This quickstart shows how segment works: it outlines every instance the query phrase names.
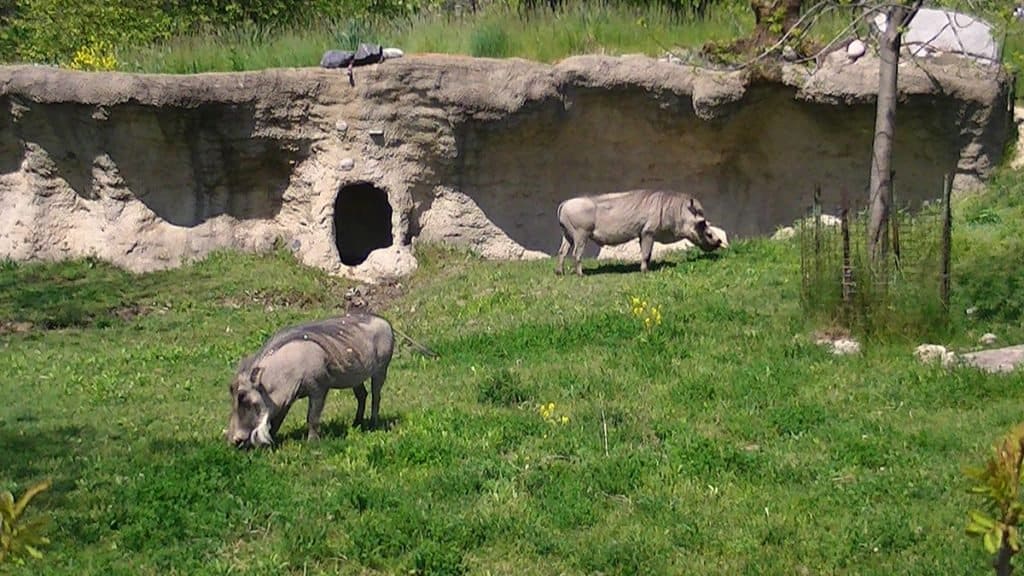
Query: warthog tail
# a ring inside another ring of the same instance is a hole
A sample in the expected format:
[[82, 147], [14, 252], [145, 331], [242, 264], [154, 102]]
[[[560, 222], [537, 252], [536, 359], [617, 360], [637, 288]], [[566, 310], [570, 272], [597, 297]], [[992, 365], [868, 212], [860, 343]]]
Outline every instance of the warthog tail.
[[402, 338], [408, 342], [419, 352], [425, 356], [433, 358], [440, 357], [437, 353], [412, 339], [412, 338], [403, 332], [392, 326], [392, 330]]

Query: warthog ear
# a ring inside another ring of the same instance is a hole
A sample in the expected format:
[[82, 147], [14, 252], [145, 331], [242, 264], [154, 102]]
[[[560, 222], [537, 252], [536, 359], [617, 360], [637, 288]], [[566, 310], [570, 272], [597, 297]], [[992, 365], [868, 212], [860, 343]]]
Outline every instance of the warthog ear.
[[697, 206], [695, 199], [691, 197], [689, 200], [688, 207], [689, 211], [695, 216], [703, 216], [703, 211], [701, 207]]
[[257, 384], [260, 376], [262, 372], [262, 367], [256, 367], [250, 372], [249, 379], [252, 384]]

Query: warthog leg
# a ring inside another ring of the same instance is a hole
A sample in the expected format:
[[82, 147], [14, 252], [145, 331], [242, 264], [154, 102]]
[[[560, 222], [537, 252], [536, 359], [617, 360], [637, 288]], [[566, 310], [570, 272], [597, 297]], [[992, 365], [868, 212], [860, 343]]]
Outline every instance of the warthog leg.
[[588, 240], [589, 240], [588, 236], [586, 232], [580, 232], [575, 234], [573, 240], [573, 255], [575, 262], [575, 273], [579, 276], [583, 277], [582, 266], [582, 256]]
[[568, 236], [564, 234], [561, 245], [559, 250], [557, 266], [555, 270], [556, 275], [562, 275], [564, 272], [564, 262], [565, 258], [572, 246], [572, 242]]
[[290, 409], [291, 405], [290, 403], [285, 403], [270, 421], [270, 435], [275, 438], [277, 433], [284, 421]]
[[647, 272], [652, 252], [654, 242], [654, 238], [653, 234], [641, 234], [640, 239], [639, 237], [641, 252], [641, 264], [640, 268], [641, 272]]
[[314, 441], [319, 439], [319, 428], [321, 415], [325, 404], [327, 389], [321, 391], [315, 391], [311, 393], [308, 398], [307, 427], [307, 440]]
[[367, 393], [364, 383], [360, 383], [352, 388], [357, 402], [357, 406], [355, 418], [353, 422], [353, 427], [362, 427], [364, 418]]
[[387, 375], [387, 368], [384, 368], [372, 377], [371, 382], [371, 428], [376, 428], [378, 424], [378, 415], [382, 388], [385, 382]]

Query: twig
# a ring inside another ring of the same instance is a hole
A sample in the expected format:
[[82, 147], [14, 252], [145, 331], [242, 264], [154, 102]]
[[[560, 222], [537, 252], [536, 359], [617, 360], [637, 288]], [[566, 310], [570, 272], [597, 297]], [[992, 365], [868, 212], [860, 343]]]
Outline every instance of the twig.
[[602, 420], [603, 440], [605, 456], [607, 457], [609, 454], [608, 443], [607, 426], [604, 408], [603, 409], [603, 405], [601, 410]]

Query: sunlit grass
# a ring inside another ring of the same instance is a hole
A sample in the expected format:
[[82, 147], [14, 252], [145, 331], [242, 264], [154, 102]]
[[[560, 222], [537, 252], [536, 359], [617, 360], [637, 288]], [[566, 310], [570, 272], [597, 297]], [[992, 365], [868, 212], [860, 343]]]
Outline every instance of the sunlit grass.
[[[53, 478], [54, 486], [33, 505], [53, 516], [45, 559], [11, 570], [15, 574], [517, 573], [526, 574], [803, 573], [942, 574], [984, 572], [987, 558], [963, 530], [972, 501], [961, 467], [982, 462], [992, 441], [1021, 419], [1024, 375], [998, 376], [919, 365], [906, 338], [868, 340], [863, 355], [840, 359], [812, 342], [815, 325], [800, 309], [799, 247], [794, 242], [738, 241], [720, 256], [676, 255], [647, 275], [628, 265], [585, 261], [586, 277], [555, 277], [550, 261], [489, 263], [463, 251], [419, 245], [419, 271], [403, 282], [405, 294], [375, 309], [441, 355], [427, 360], [401, 344], [384, 389], [381, 415], [390, 429], [368, 433], [348, 428], [355, 402], [344, 390], [328, 395], [322, 442], [305, 442], [302, 400], [285, 423], [277, 450], [242, 453], [228, 447], [219, 434], [228, 417], [227, 384], [236, 362], [282, 325], [338, 312], [348, 283], [301, 266], [285, 250], [262, 256], [222, 253], [176, 270], [135, 276], [94, 261], [0, 265], [0, 322], [32, 324], [28, 331], [0, 334], [0, 488], [17, 493], [41, 478]], [[953, 331], [946, 345], [968, 349], [982, 332], [994, 331], [1008, 344], [1024, 340], [1019, 293], [1022, 179], [1018, 172], [998, 178], [991, 192], [957, 207]]]

